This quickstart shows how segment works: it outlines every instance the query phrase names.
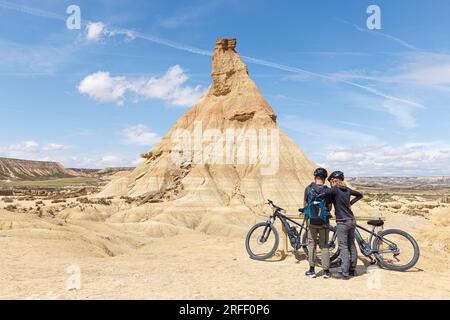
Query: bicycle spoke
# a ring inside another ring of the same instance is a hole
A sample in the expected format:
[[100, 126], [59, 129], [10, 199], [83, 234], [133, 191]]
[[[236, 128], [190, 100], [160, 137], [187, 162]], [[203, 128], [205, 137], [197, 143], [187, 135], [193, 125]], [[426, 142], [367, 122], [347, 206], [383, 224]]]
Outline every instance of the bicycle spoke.
[[405, 237], [399, 234], [389, 234], [385, 235], [379, 243], [377, 248], [379, 257], [387, 264], [394, 266], [400, 266], [408, 264], [414, 257], [414, 247], [410, 241]]
[[249, 240], [249, 245], [250, 249], [255, 256], [263, 256], [270, 252], [274, 246], [276, 241], [275, 237], [270, 228], [266, 227], [262, 227], [255, 229], [251, 236]]

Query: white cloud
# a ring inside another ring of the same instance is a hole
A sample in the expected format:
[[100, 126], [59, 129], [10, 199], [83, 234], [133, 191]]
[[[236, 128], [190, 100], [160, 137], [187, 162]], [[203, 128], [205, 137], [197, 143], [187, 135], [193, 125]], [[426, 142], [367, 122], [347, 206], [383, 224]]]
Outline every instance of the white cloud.
[[115, 103], [120, 106], [124, 105], [123, 99], [129, 85], [125, 77], [112, 77], [109, 72], [103, 72], [101, 71], [96, 73], [89, 75], [83, 79], [80, 83], [78, 87], [79, 92], [83, 94], [87, 95], [93, 99], [105, 103]]
[[351, 151], [347, 150], [341, 150], [337, 149], [330, 152], [327, 156], [327, 160], [335, 162], [347, 162], [353, 159], [354, 161], [354, 155]]
[[45, 161], [54, 160], [57, 155], [62, 151], [68, 148], [66, 145], [52, 143], [48, 144], [42, 144], [37, 142], [33, 140], [28, 140], [18, 143], [0, 147], [0, 155], [5, 157], [18, 158], [28, 159], [33, 160], [40, 160]]
[[417, 126], [416, 122], [416, 118], [412, 115], [412, 108], [406, 105], [388, 100], [385, 100], [382, 105], [382, 108], [386, 110], [386, 112], [390, 114], [395, 117], [397, 121], [402, 127], [411, 129]]
[[20, 143], [7, 146], [4, 150], [6, 150], [13, 153], [29, 153], [36, 152], [40, 150], [40, 146], [37, 142], [30, 140], [28, 141], [24, 141]]
[[435, 86], [446, 85], [450, 85], [450, 62], [445, 62], [443, 63], [436, 63], [431, 65], [423, 66], [418, 66], [412, 67], [408, 70], [402, 73], [395, 76], [390, 80], [399, 82], [412, 83], [418, 85]]
[[326, 161], [326, 165], [335, 169], [346, 171], [348, 175], [352, 176], [413, 175], [450, 175], [450, 145], [445, 142], [438, 142], [414, 143], [407, 143], [397, 146], [388, 143], [376, 144], [370, 146], [351, 148], [336, 148], [328, 151]]
[[86, 36], [87, 40], [92, 41], [96, 41], [100, 40], [105, 33], [106, 32], [105, 25], [104, 23], [100, 22], [88, 22], [87, 26], [86, 27]]
[[149, 146], [157, 142], [160, 138], [157, 133], [151, 132], [145, 125], [140, 124], [124, 129], [120, 133], [125, 139], [125, 143], [141, 146]]
[[65, 145], [52, 143], [43, 147], [43, 150], [46, 151], [59, 151], [63, 150], [67, 148]]
[[414, 105], [390, 99], [383, 99], [372, 96], [366, 96], [356, 93], [347, 93], [348, 96], [357, 98], [352, 101], [359, 104], [360, 107], [386, 113], [392, 116], [401, 127], [409, 129], [417, 127], [419, 120], [420, 110], [422, 110], [446, 106], [445, 101], [449, 100], [450, 86], [450, 55], [441, 53], [423, 52], [422, 51], [403, 54], [399, 54], [386, 70], [352, 70], [333, 74], [333, 76], [344, 80], [354, 81], [358, 80], [362, 82], [369, 83], [371, 87], [379, 88], [385, 91], [405, 98], [410, 101], [418, 101], [418, 105]]
[[68, 168], [73, 168], [71, 167], [80, 168], [99, 168], [99, 169], [111, 167], [133, 167], [137, 165], [139, 160], [134, 158], [125, 157], [113, 154], [105, 154], [107, 155], [91, 156], [78, 156], [80, 155], [73, 156], [63, 157], [59, 160]]
[[135, 79], [128, 79], [125, 77], [114, 77], [108, 72], [99, 72], [86, 76], [80, 83], [78, 87], [79, 92], [87, 95], [93, 99], [101, 102], [110, 103], [115, 103], [120, 106], [124, 104], [124, 100], [127, 92], [134, 93], [138, 98], [149, 99], [161, 99], [170, 105], [179, 106], [191, 106], [204, 94], [205, 90], [200, 86], [190, 87], [184, 85], [189, 78], [187, 76], [179, 65], [175, 65], [169, 69], [163, 76], [159, 78], [155, 77]]
[[168, 70], [161, 78], [152, 78], [139, 81], [132, 86], [132, 90], [137, 93], [137, 94], [146, 98], [152, 98], [161, 99], [172, 105], [181, 106], [185, 106], [194, 104], [204, 92], [200, 86], [192, 87], [182, 86], [188, 79], [184, 71], [179, 65], [175, 65]]
[[411, 105], [387, 99], [377, 98], [354, 93], [348, 93], [346, 98], [349, 100], [349, 104], [355, 107], [364, 109], [368, 109], [373, 111], [385, 113], [389, 115], [394, 118], [395, 122], [402, 128], [411, 129], [417, 126], [416, 112], [417, 112], [425, 108], [420, 108], [412, 106]]
[[392, 85], [401, 86], [429, 87], [436, 86], [442, 86], [450, 84], [450, 54], [440, 54], [429, 52], [413, 52], [415, 53], [400, 54], [386, 71], [374, 70], [352, 70], [342, 71], [337, 73], [333, 73], [332, 76], [344, 81], [346, 80], [353, 81], [359, 80], [366, 81], [388, 86], [392, 89]]
[[114, 166], [119, 166], [123, 164], [124, 162], [124, 161], [121, 157], [114, 155], [107, 155], [102, 157], [99, 160], [100, 164], [103, 166], [109, 167]]
[[95, 168], [118, 167], [133, 167], [140, 164], [141, 159], [114, 154], [84, 155], [67, 153], [69, 146], [55, 143], [42, 143], [32, 140], [28, 140], [19, 143], [1, 146], [0, 147], [0, 157], [42, 161], [50, 161], [63, 163], [66, 168], [76, 167], [81, 168]]

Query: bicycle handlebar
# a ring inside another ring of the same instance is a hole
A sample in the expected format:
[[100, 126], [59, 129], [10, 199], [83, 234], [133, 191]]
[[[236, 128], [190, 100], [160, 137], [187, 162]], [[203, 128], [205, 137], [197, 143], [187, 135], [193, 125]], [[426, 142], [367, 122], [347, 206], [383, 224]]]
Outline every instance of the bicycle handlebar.
[[277, 210], [284, 211], [286, 210], [282, 208], [277, 206], [277, 205], [274, 204], [272, 200], [268, 199], [268, 203], [266, 204], [268, 204], [273, 208]]

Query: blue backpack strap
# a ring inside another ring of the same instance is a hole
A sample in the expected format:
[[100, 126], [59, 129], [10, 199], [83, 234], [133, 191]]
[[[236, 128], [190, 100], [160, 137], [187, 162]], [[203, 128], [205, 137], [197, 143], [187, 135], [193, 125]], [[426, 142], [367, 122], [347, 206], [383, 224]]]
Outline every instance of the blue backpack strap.
[[308, 198], [308, 204], [311, 204], [311, 202], [315, 201], [315, 200], [319, 194], [315, 189], [313, 186], [313, 184], [312, 183], [309, 187]]
[[306, 216], [309, 218], [313, 218], [313, 214], [312, 212], [314, 205], [315, 200], [318, 195], [318, 194], [314, 187], [313, 188], [314, 184], [312, 183], [311, 183], [308, 188], [307, 203], [307, 205], [304, 211], [305, 216]]

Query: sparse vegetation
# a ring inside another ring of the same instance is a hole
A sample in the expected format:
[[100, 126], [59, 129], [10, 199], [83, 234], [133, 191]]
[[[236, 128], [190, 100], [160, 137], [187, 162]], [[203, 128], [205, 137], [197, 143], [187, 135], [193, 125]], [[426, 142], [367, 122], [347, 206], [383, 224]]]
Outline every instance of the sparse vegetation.
[[107, 198], [97, 198], [93, 199], [83, 198], [78, 198], [77, 201], [83, 204], [89, 204], [104, 205], [108, 206], [112, 205], [112, 201]]
[[86, 177], [72, 177], [70, 178], [63, 178], [46, 180], [28, 181], [16, 181], [8, 182], [1, 181], [0, 186], [17, 187], [21, 187], [25, 186], [30, 187], [65, 187], [85, 185], [96, 185], [100, 183], [100, 181], [98, 178]]
[[126, 200], [124, 201], [128, 204], [132, 204], [135, 200], [134, 198], [127, 196], [121, 196], [120, 199], [122, 200]]
[[50, 202], [52, 203], [64, 203], [68, 201], [65, 199], [55, 199]]
[[9, 205], [5, 207], [5, 210], [12, 212], [16, 212], [18, 208], [17, 207], [16, 205]]

